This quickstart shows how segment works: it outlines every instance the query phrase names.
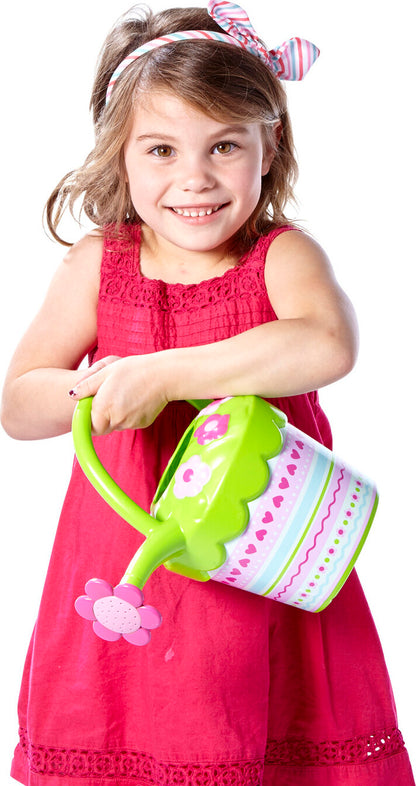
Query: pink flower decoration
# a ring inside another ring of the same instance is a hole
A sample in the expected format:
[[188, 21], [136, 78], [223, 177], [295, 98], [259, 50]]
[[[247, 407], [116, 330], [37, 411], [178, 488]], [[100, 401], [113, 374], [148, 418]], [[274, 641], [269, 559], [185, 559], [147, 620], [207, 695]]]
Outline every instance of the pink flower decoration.
[[150, 641], [151, 636], [150, 631], [160, 626], [162, 619], [158, 611], [151, 606], [143, 605], [143, 592], [132, 584], [121, 584], [113, 588], [107, 581], [99, 579], [91, 579], [85, 586], [86, 595], [78, 597], [75, 603], [75, 609], [80, 616], [93, 622], [93, 629], [97, 636], [107, 641], [117, 641], [122, 637], [130, 643], [139, 646], [146, 644]]
[[194, 455], [186, 462], [179, 466], [175, 474], [175, 485], [173, 491], [176, 498], [180, 499], [197, 496], [202, 490], [211, 477], [211, 470], [208, 464], [204, 463], [199, 455]]
[[230, 416], [228, 415], [212, 414], [195, 430], [194, 435], [199, 445], [204, 445], [225, 435], [228, 429], [229, 420]]

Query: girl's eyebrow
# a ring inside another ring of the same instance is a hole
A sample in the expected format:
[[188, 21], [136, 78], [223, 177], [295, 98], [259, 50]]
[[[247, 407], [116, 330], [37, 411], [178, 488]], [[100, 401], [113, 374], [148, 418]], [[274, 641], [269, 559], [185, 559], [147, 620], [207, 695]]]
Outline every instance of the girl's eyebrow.
[[[249, 133], [247, 126], [241, 125], [229, 125], [210, 135], [214, 139], [223, 138], [231, 134], [248, 135]], [[167, 142], [176, 142], [177, 140], [175, 137], [163, 131], [156, 131], [136, 136], [136, 141], [144, 141], [158, 139], [162, 139]]]
[[162, 137], [164, 141], [175, 141], [174, 137], [168, 135], [163, 132], [151, 132], [151, 133], [140, 135], [136, 137], [136, 141], [145, 141], [149, 140], [162, 139]]
[[216, 137], [223, 136], [230, 134], [239, 134], [248, 135], [249, 133], [247, 126], [243, 125], [229, 125], [222, 128], [218, 134], [216, 133], [212, 135]]

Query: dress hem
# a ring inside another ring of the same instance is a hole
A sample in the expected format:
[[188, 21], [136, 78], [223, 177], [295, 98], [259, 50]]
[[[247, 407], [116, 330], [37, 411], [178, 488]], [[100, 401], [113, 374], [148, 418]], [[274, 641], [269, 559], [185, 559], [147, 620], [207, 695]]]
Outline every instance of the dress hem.
[[269, 741], [266, 748], [265, 760], [259, 758], [241, 761], [203, 762], [161, 762], [146, 753], [123, 749], [102, 751], [76, 748], [53, 748], [30, 743], [26, 731], [20, 730], [21, 740], [16, 749], [11, 772], [12, 777], [26, 786], [61, 786], [64, 780], [75, 786], [97, 786], [104, 784], [120, 786], [220, 786], [300, 786], [307, 781], [309, 786], [343, 786], [391, 786], [393, 778], [403, 786], [415, 786], [412, 771], [402, 735], [397, 728], [365, 737], [359, 737], [342, 742], [313, 743], [307, 740]]

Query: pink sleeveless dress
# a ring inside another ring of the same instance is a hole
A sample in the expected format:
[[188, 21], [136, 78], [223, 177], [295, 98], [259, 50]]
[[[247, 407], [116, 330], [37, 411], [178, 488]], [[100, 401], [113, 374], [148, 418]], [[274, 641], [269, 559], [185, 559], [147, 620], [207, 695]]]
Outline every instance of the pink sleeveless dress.
[[[12, 765], [12, 777], [29, 786], [180, 786], [400, 786], [415, 784], [397, 719], [388, 676], [377, 634], [355, 571], [329, 608], [317, 615], [212, 582], [201, 584], [159, 568], [146, 585], [145, 601], [163, 611], [163, 623], [147, 646], [135, 647], [123, 640], [111, 644], [96, 637], [90, 624], [74, 613], [74, 601], [90, 577], [101, 577], [116, 585], [142, 540], [139, 533], [118, 517], [91, 487], [76, 461], [61, 515], [37, 621], [26, 662], [19, 703], [20, 739]], [[112, 354], [122, 356], [219, 341], [276, 318], [264, 287], [264, 262], [270, 243], [283, 229], [271, 232], [223, 276], [195, 285], [168, 284], [143, 277], [140, 271], [140, 227], [129, 228], [130, 240], [105, 239], [98, 313], [98, 336], [94, 359]], [[170, 403], [148, 430], [117, 432], [94, 440], [105, 468], [131, 497], [147, 511], [164, 467], [195, 412], [187, 402]], [[274, 401], [297, 427], [330, 447], [330, 427], [314, 393]]]

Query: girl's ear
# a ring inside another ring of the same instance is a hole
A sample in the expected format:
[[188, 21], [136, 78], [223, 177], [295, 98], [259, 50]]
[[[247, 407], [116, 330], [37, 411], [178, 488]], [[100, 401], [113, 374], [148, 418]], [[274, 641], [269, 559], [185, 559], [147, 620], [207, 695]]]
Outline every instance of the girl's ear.
[[282, 126], [281, 121], [277, 121], [274, 127], [273, 132], [274, 137], [272, 145], [266, 144], [264, 150], [262, 166], [262, 176], [268, 174], [270, 167], [279, 145], [283, 130]]

